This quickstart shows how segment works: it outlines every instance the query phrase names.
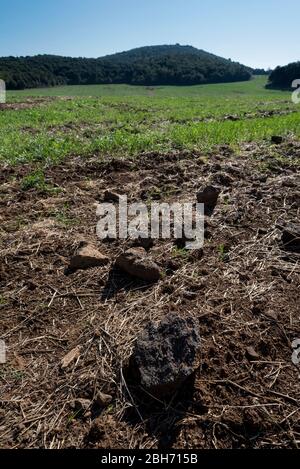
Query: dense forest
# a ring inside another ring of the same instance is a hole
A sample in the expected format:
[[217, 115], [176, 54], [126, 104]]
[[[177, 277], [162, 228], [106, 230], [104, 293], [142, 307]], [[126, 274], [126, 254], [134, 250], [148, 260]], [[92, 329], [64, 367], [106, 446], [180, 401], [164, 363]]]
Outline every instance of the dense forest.
[[291, 89], [293, 81], [300, 78], [300, 62], [295, 62], [283, 67], [278, 67], [271, 73], [269, 78], [269, 82], [267, 86], [268, 88], [287, 89]]
[[270, 75], [271, 71], [270, 69], [266, 70], [265, 69], [257, 68], [258, 69], [253, 69], [252, 71], [253, 75], [262, 76], [266, 76]]
[[190, 46], [173, 45], [175, 46], [160, 46], [144, 47], [96, 59], [62, 57], [50, 55], [40, 55], [32, 57], [6, 57], [0, 58], [0, 78], [6, 81], [7, 89], [20, 89], [63, 85], [96, 84], [126, 84], [152, 86], [157, 85], [188, 85], [242, 81], [250, 80], [253, 70], [238, 63], [214, 55]]

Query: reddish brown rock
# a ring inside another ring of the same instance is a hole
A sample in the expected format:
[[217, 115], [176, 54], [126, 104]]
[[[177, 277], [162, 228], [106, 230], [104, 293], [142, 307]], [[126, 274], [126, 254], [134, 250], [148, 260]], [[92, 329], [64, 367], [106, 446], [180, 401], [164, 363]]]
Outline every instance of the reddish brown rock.
[[93, 246], [87, 243], [81, 243], [81, 244], [76, 254], [72, 258], [70, 262], [69, 268], [71, 271], [82, 270], [94, 267], [97, 267], [105, 265], [109, 262], [109, 258], [101, 253]]
[[160, 270], [156, 263], [151, 260], [147, 255], [146, 251], [142, 248], [134, 248], [128, 250], [119, 256], [116, 261], [116, 265], [124, 271], [130, 275], [138, 278], [145, 281], [150, 282], [155, 282], [159, 280], [161, 276]]

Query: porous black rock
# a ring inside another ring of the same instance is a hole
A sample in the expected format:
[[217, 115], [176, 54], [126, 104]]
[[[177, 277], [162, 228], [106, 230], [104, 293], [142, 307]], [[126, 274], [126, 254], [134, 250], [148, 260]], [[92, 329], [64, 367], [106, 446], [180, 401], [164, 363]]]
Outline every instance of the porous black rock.
[[131, 362], [131, 366], [142, 387], [155, 397], [162, 398], [177, 391], [189, 377], [191, 377], [199, 366], [200, 362], [200, 340], [199, 323], [194, 318], [190, 317], [184, 318], [175, 313], [170, 313], [159, 324], [152, 322], [149, 323], [142, 333], [137, 339]]

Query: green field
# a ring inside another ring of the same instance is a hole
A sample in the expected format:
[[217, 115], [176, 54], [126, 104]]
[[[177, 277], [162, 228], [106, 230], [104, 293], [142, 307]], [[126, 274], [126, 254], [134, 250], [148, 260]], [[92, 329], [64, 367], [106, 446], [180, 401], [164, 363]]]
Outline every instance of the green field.
[[121, 97], [140, 96], [151, 97], [155, 96], [160, 97], [215, 97], [219, 96], [230, 97], [243, 95], [247, 96], [268, 97], [273, 96], [281, 99], [284, 93], [272, 90], [266, 90], [265, 87], [268, 79], [264, 76], [256, 76], [253, 80], [244, 82], [207, 85], [185, 86], [157, 86], [151, 87], [124, 85], [97, 85], [75, 86], [65, 86], [49, 88], [32, 89], [20, 91], [9, 92], [9, 97], [14, 98], [19, 98], [23, 96], [54, 96], [85, 97], [99, 97], [112, 96]]
[[[5, 163], [20, 164], [27, 162], [36, 162], [42, 166], [61, 161], [66, 157], [77, 155], [99, 155], [99, 157], [137, 155], [143, 152], [158, 151], [163, 153], [184, 149], [205, 151], [218, 144], [237, 145], [242, 142], [266, 139], [275, 134], [300, 136], [300, 106], [292, 103], [290, 92], [265, 90], [266, 77], [258, 77], [249, 82], [187, 87], [158, 87], [150, 88], [122, 85], [76, 86], [8, 92], [8, 103], [14, 103], [15, 107], [5, 109], [0, 112], [0, 160]], [[49, 100], [42, 102], [38, 97]], [[18, 107], [17, 102], [26, 104]]]

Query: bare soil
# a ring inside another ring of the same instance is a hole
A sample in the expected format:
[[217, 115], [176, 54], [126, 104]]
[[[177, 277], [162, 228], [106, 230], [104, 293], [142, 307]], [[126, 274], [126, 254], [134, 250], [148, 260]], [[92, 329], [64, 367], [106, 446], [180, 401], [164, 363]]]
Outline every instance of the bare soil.
[[18, 101], [11, 103], [0, 103], [0, 113], [1, 111], [10, 110], [14, 110], [16, 111], [26, 109], [30, 109], [41, 106], [48, 103], [57, 98], [47, 97], [38, 97], [40, 98], [31, 99], [33, 98], [28, 98]]
[[[96, 158], [71, 158], [62, 165], [48, 168], [46, 172], [47, 184], [54, 189], [22, 191], [21, 180], [33, 170], [30, 166], [1, 168], [0, 336], [8, 346], [7, 364], [0, 366], [0, 447], [6, 448], [296, 448], [300, 445], [299, 385], [300, 369], [292, 363], [292, 341], [300, 336], [300, 275], [299, 254], [285, 251], [280, 244], [279, 221], [299, 222], [299, 169], [300, 144], [291, 140], [275, 147], [268, 143], [244, 145], [236, 154], [227, 147], [219, 148], [208, 156], [181, 152], [168, 155], [148, 154], [136, 159], [100, 161]], [[132, 241], [101, 243], [96, 236], [96, 205], [107, 189], [127, 194], [131, 202], [154, 198], [163, 201], [195, 201], [197, 192], [210, 181], [221, 184], [222, 192], [214, 214], [207, 220], [206, 241], [203, 251], [191, 252], [175, 249], [173, 240], [157, 242], [149, 254], [162, 269], [164, 276], [156, 285], [148, 285], [125, 275], [113, 267], [115, 259]], [[184, 389], [167, 402], [159, 402], [129, 381], [126, 369], [136, 338], [149, 320], [159, 320], [173, 310], [183, 316], [192, 315], [199, 322], [202, 344], [200, 369]], [[83, 240], [92, 242], [113, 260], [110, 265], [66, 275], [66, 269], [78, 243]], [[77, 351], [70, 365], [62, 369], [60, 360], [77, 347]], [[110, 405], [99, 405], [98, 391], [113, 396]], [[77, 399], [88, 399], [91, 405], [82, 412], [75, 411]]]

